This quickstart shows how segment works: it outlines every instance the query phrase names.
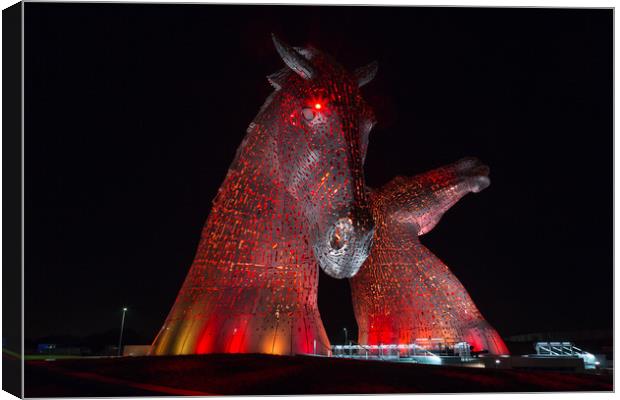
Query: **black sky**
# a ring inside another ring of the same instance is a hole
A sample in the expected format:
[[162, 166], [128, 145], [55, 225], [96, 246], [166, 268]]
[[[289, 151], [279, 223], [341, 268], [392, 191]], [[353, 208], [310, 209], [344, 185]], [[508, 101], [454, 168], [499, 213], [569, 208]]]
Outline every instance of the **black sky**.
[[[491, 167], [492, 186], [480, 194], [465, 196], [422, 241], [451, 267], [487, 319], [504, 335], [552, 330], [611, 329], [613, 304], [612, 213], [612, 10], [249, 6], [26, 3], [25, 110], [25, 261], [26, 337], [32, 339], [51, 334], [84, 335], [118, 328], [121, 306], [130, 307], [126, 325], [151, 341], [165, 319], [191, 263], [211, 203], [249, 123], [271, 90], [264, 76], [283, 66], [269, 39], [272, 31], [294, 45], [311, 44], [333, 55], [351, 69], [376, 59], [380, 65], [378, 77], [362, 90], [380, 120], [372, 134], [365, 168], [368, 185], [380, 186], [396, 175], [413, 175], [467, 156], [477, 156]], [[321, 275], [318, 305], [332, 342], [342, 342], [342, 327], [356, 331], [347, 283]]]

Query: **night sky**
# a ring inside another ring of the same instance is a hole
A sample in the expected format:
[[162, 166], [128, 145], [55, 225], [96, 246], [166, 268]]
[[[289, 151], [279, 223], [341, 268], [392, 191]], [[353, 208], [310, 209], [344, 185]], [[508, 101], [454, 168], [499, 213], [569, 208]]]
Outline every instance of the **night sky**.
[[[352, 7], [72, 4], [26, 4], [25, 33], [25, 286], [26, 338], [32, 340], [52, 334], [85, 335], [118, 329], [122, 306], [128, 306], [127, 326], [150, 343], [163, 323], [190, 266], [210, 206], [250, 122], [272, 90], [264, 77], [284, 66], [271, 43], [270, 31], [294, 45], [310, 44], [333, 55], [350, 70], [377, 59], [380, 66], [376, 79], [361, 90], [380, 121], [371, 134], [365, 170], [368, 185], [378, 187], [397, 175], [414, 175], [470, 155], [478, 157], [491, 167], [491, 186], [482, 193], [465, 196], [422, 241], [460, 278], [484, 316], [504, 336], [528, 332], [611, 329], [613, 288], [612, 227], [612, 10]], [[318, 302], [331, 342], [342, 342], [342, 327], [357, 336], [347, 280], [334, 280], [321, 273]]]

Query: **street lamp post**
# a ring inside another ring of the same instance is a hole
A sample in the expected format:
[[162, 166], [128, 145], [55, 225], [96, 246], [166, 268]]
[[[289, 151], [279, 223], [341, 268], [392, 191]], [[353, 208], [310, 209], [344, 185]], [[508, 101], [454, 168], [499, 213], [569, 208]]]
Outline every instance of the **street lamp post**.
[[[344, 343], [346, 347], [348, 340], [348, 332], [346, 326], [344, 329], [343, 327], [345, 338], [345, 343]], [[346, 351], [345, 349], [345, 353], [346, 355]]]
[[118, 351], [117, 355], [120, 356], [121, 356], [122, 352], [122, 343], [124, 324], [125, 320], [125, 316], [127, 309], [126, 307], [123, 307], [123, 311], [121, 323], [120, 333], [119, 340]]

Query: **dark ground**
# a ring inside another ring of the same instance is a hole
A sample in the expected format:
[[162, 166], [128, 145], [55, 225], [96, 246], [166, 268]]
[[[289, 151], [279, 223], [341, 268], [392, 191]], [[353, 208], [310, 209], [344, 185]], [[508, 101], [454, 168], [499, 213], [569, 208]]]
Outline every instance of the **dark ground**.
[[477, 368], [450, 367], [320, 358], [298, 356], [294, 357], [247, 354], [243, 355], [216, 355], [85, 359], [27, 362], [25, 376], [25, 397], [170, 395], [177, 389], [177, 394], [191, 394], [242, 395], [418, 393], [495, 392], [601, 391], [613, 391], [612, 375], [602, 375], [535, 371], [494, 370]]

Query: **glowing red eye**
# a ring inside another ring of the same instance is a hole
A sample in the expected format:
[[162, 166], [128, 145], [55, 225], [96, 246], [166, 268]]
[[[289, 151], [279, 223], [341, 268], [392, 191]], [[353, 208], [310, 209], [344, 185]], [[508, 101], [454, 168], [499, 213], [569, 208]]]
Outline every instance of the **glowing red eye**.
[[322, 105], [320, 103], [316, 103], [314, 107], [318, 110], [322, 108]]

